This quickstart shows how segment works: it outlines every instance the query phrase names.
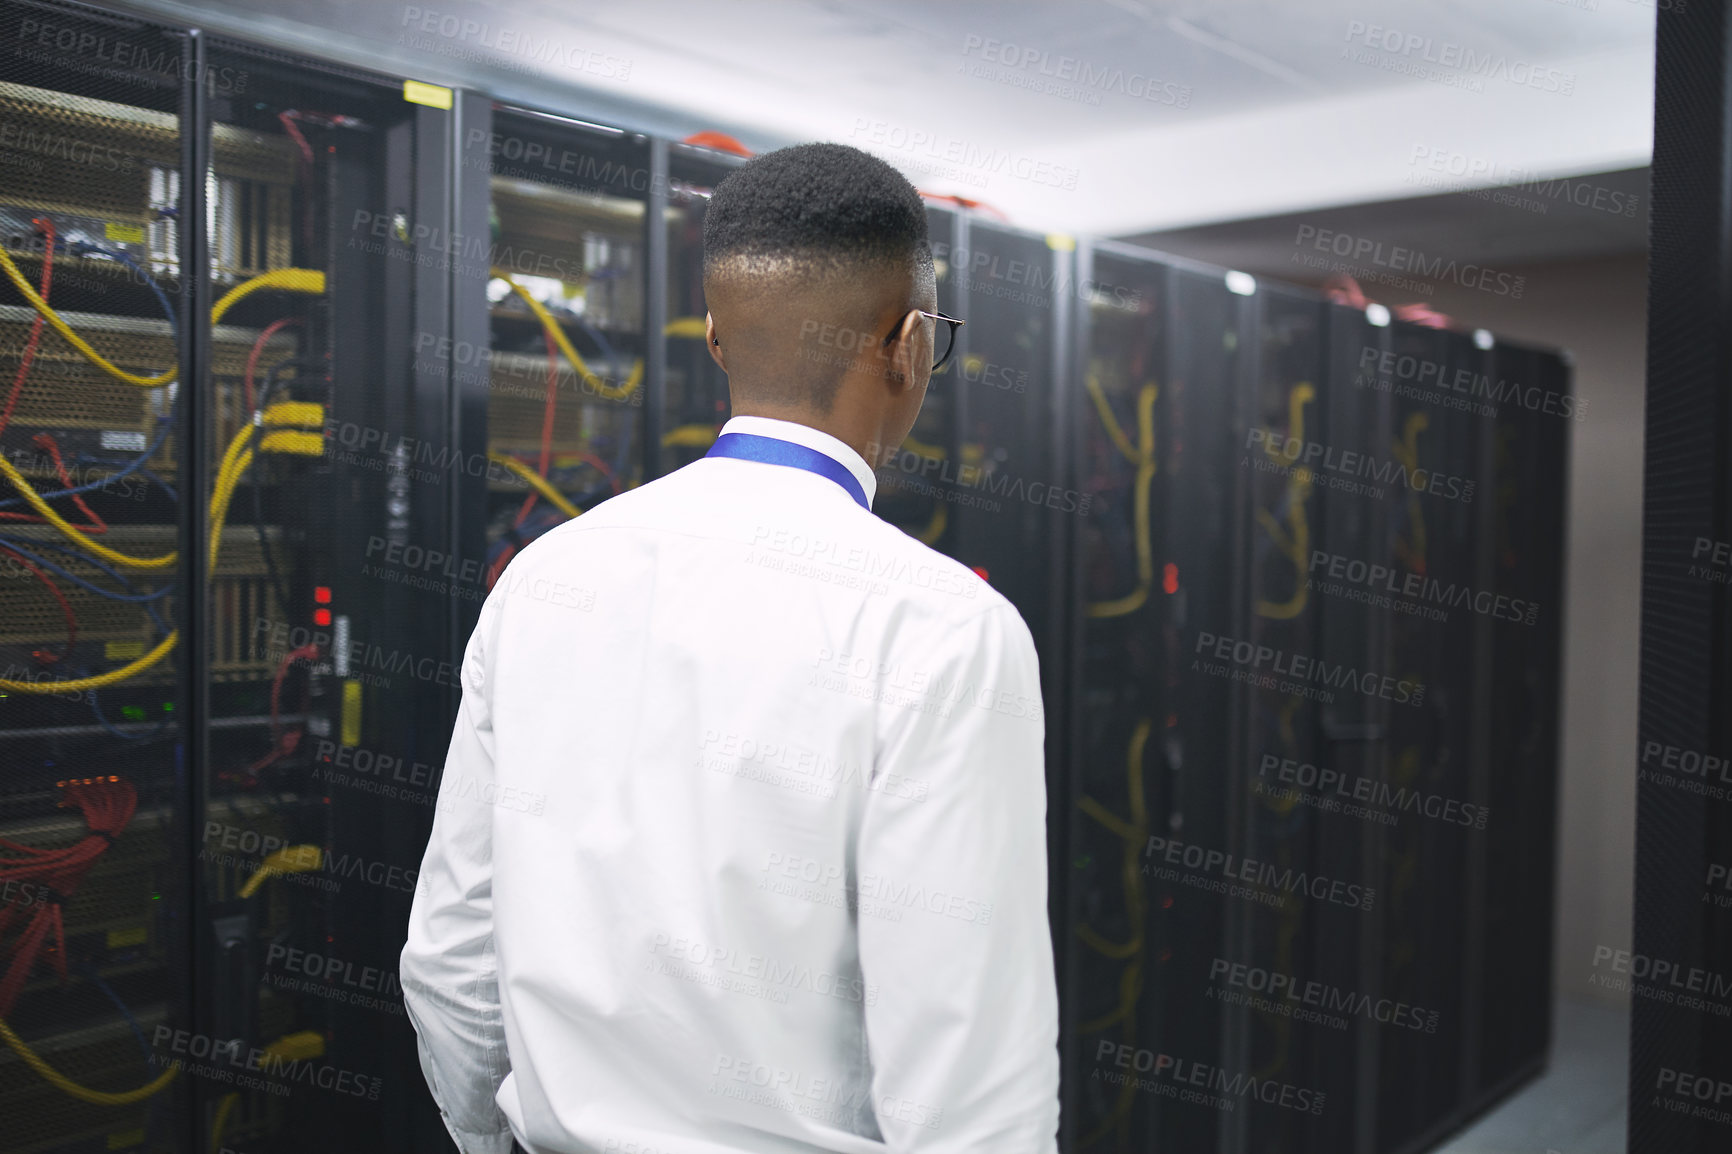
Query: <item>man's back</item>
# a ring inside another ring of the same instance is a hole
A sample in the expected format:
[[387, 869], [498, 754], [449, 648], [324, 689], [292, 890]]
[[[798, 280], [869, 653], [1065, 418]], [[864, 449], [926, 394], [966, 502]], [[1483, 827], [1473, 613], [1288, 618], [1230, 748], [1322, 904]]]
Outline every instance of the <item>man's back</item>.
[[[1043, 723], [1032, 643], [1016, 611], [981, 579], [866, 512], [835, 480], [796, 468], [711, 457], [610, 501], [542, 538], [513, 561], [486, 604], [463, 668], [465, 695], [403, 962], [404, 981], [434, 1096], [467, 1149], [497, 1149], [502, 1122], [485, 1101], [439, 1081], [500, 1085], [499, 1102], [531, 1149], [691, 1154], [834, 1151], [1052, 1151], [1057, 1119], [1056, 1001], [1045, 907]], [[787, 437], [865, 468], [842, 443], [805, 427], [738, 417], [728, 428]]]

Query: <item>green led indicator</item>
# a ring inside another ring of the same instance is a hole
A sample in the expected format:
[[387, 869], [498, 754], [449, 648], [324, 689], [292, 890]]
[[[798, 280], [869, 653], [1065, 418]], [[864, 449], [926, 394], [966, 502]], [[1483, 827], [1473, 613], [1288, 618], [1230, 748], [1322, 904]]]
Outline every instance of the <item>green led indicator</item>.
[[144, 720], [145, 712], [142, 707], [134, 705], [127, 705], [122, 707], [122, 716], [128, 720], [136, 722]]

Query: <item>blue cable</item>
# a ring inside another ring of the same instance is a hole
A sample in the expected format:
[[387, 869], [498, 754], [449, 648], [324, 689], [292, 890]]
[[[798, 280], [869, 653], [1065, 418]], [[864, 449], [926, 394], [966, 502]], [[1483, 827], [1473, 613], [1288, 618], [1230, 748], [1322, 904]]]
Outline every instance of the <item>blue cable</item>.
[[[104, 589], [35, 554], [13, 539], [0, 537], [0, 545], [25, 557], [44, 568], [89, 591], [112, 600], [136, 603], [148, 603], [167, 595], [172, 589], [172, 585], [165, 585], [155, 591], [144, 594], [122, 593]], [[97, 558], [48, 542], [32, 542], [38, 546], [67, 553], [81, 561], [102, 567], [111, 575], [124, 582], [124, 578], [111, 569], [107, 569]]]
[[69, 246], [73, 255], [82, 255], [87, 252], [95, 252], [124, 264], [139, 276], [142, 282], [155, 294], [162, 306], [171, 326], [178, 327], [175, 313], [168, 298], [152, 276], [136, 263], [123, 250], [110, 250], [90, 242], [82, 241]]
[[[143, 453], [120, 471], [98, 481], [67, 489], [40, 493], [43, 499], [70, 496], [89, 492], [145, 468], [146, 463], [162, 446], [173, 423], [172, 415], [158, 417], [160, 429], [155, 440]], [[140, 276], [158, 299], [171, 326], [178, 327], [177, 319], [170, 300], [154, 279], [122, 251], [104, 249], [87, 241], [70, 247], [75, 256], [85, 251], [93, 251], [126, 264]], [[0, 509], [25, 502], [25, 497], [0, 500]], [[175, 405], [178, 410], [180, 390], [177, 386]], [[77, 459], [82, 459], [85, 455], [81, 453]]]
[[[154, 443], [124, 468], [115, 473], [96, 481], [72, 488], [38, 493], [41, 498], [46, 499], [80, 494], [98, 489], [118, 479], [128, 476], [145, 468], [145, 463], [158, 451], [165, 440], [172, 424], [172, 417], [164, 416], [158, 418], [161, 428]], [[16, 505], [25, 502], [23, 496], [0, 500], [0, 507]]]

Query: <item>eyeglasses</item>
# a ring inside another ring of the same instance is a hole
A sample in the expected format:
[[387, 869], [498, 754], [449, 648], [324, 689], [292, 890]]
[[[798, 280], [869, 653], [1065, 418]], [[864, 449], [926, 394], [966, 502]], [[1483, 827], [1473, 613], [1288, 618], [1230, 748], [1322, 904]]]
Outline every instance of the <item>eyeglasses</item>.
[[[911, 311], [937, 322], [944, 322], [947, 326], [942, 353], [937, 355], [931, 371], [936, 373], [946, 362], [954, 349], [956, 332], [966, 321], [939, 313], [916, 309]], [[891, 331], [883, 340], [882, 345], [887, 347], [895, 340], [907, 314], [904, 314]], [[939, 348], [935, 327], [934, 338], [934, 349]]]

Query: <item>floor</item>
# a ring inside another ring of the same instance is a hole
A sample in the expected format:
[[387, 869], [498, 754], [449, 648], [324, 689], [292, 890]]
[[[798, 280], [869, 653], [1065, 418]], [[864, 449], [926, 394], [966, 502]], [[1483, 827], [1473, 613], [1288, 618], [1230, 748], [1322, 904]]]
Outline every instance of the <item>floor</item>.
[[1626, 1154], [1628, 1011], [1561, 999], [1556, 1011], [1554, 1048], [1549, 1070], [1458, 1136], [1434, 1150], [1432, 1154]]

